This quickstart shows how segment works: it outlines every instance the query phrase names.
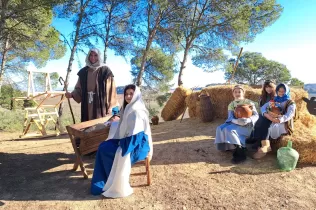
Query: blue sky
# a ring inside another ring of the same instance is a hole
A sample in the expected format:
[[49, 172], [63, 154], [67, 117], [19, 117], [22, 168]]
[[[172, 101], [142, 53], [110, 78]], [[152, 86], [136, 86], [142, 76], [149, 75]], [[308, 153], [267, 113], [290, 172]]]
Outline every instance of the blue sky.
[[[268, 59], [277, 61], [286, 65], [291, 72], [292, 76], [298, 78], [306, 83], [316, 83], [316, 72], [315, 68], [316, 64], [316, 39], [316, 0], [280, 0], [279, 2], [284, 8], [282, 15], [273, 25], [265, 29], [263, 33], [259, 34], [253, 42], [243, 46], [245, 51], [256, 52], [260, 52]], [[192, 65], [190, 58], [183, 76], [184, 86], [188, 87], [201, 86], [211, 83], [225, 82], [222, 72], [206, 73]], [[123, 58], [116, 56], [110, 50], [107, 64], [112, 70], [115, 76], [117, 86], [122, 86], [131, 82], [130, 69], [130, 65]], [[63, 77], [65, 77], [70, 53], [68, 50], [65, 56], [61, 59], [49, 62], [42, 70], [53, 71], [57, 71]], [[60, 31], [65, 34], [69, 34], [73, 29], [73, 25], [68, 21], [59, 19], [55, 19], [52, 24]], [[77, 57], [74, 62], [73, 69], [70, 79], [70, 86], [74, 86], [77, 80], [76, 74], [79, 69]], [[85, 55], [80, 53], [79, 57], [80, 61], [84, 66]], [[175, 75], [173, 82], [176, 86], [178, 75]], [[31, 66], [29, 68], [36, 68]]]

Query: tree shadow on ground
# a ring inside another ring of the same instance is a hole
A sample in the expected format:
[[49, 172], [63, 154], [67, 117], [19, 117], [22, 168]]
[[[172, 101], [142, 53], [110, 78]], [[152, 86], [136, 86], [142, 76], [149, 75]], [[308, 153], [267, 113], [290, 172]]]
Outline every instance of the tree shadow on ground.
[[15, 200], [19, 201], [24, 200], [94, 200], [99, 199], [99, 197], [91, 196], [89, 191], [90, 189], [90, 180], [86, 180], [82, 178], [80, 172], [74, 172], [66, 169], [64, 165], [73, 163], [74, 155], [56, 152], [58, 153], [35, 154], [13, 153], [0, 153], [0, 168], [1, 173], [0, 180], [0, 196], [2, 200]]

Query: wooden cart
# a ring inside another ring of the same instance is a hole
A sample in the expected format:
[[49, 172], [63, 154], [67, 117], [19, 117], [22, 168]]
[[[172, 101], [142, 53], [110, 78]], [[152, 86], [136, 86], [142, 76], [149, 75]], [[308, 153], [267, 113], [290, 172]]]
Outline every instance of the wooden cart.
[[[82, 155], [88, 154], [92, 152], [97, 151], [99, 145], [108, 138], [110, 128], [106, 127], [103, 129], [96, 129], [89, 132], [85, 132], [87, 129], [100, 123], [103, 123], [109, 120], [110, 117], [101, 118], [72, 125], [66, 126], [76, 157], [73, 169], [75, 172], [78, 168], [79, 165], [83, 175], [85, 179], [89, 178], [84, 165]], [[144, 160], [137, 163], [138, 164], [144, 164], [146, 168], [146, 172], [133, 174], [132, 175], [147, 175], [147, 185], [151, 185], [150, 168], [150, 162], [148, 158]], [[80, 144], [77, 148], [76, 142], [76, 138], [80, 138]]]

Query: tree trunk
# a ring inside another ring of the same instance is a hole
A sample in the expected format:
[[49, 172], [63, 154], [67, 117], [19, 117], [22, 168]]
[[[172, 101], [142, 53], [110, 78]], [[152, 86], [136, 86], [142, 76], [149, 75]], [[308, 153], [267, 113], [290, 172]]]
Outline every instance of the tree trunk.
[[4, 43], [4, 46], [2, 54], [1, 62], [0, 77], [0, 96], [1, 94], [1, 89], [3, 80], [4, 70], [5, 72], [5, 67], [7, 59], [7, 55], [9, 46], [9, 40], [7, 36]]
[[[63, 91], [69, 90], [68, 89], [68, 83], [70, 74], [72, 70], [72, 66], [74, 59], [75, 54], [76, 52], [77, 46], [79, 39], [79, 35], [81, 27], [81, 24], [82, 22], [85, 9], [81, 7], [83, 7], [83, 5], [81, 5], [79, 17], [78, 21], [76, 25], [76, 31], [73, 43], [73, 47], [72, 47], [68, 65], [67, 70], [66, 78], [65, 79]], [[58, 110], [59, 116], [60, 117], [61, 117], [63, 113], [64, 103], [62, 102], [59, 107], [59, 112]], [[59, 121], [58, 123], [59, 127], [61, 124]], [[64, 96], [63, 94], [62, 99]]]
[[149, 50], [150, 50], [152, 42], [153, 42], [156, 32], [156, 27], [151, 33], [149, 36], [149, 39], [147, 41], [146, 48], [144, 52], [143, 53], [141, 65], [140, 70], [137, 77], [136, 84], [139, 88], [141, 86], [142, 82], [142, 80], [143, 74], [145, 70], [145, 66]]
[[104, 50], [104, 57], [103, 62], [106, 63], [107, 57], [106, 53], [107, 55], [107, 47], [105, 47]]
[[149, 36], [147, 40], [146, 47], [145, 51], [143, 53], [140, 70], [137, 77], [136, 84], [139, 88], [141, 86], [142, 82], [142, 80], [143, 74], [145, 70], [145, 66], [149, 50], [150, 50], [152, 43], [156, 34], [157, 28], [161, 19], [162, 15], [161, 12], [155, 21], [155, 25], [151, 31], [150, 26], [150, 13], [151, 9], [149, 5], [148, 17], [147, 24], [148, 22], [147, 28], [149, 32]]
[[178, 86], [182, 86], [183, 84], [182, 78], [183, 76], [183, 70], [187, 67], [184, 65], [186, 65], [188, 54], [189, 56], [189, 50], [191, 46], [191, 42], [187, 41], [186, 44], [185, 51], [184, 49], [184, 54], [182, 62], [179, 63], [181, 63], [180, 68], [178, 79]]
[[107, 52], [109, 40], [109, 32], [110, 31], [106, 30], [106, 39], [104, 45], [104, 58], [103, 62], [106, 63], [107, 59]]
[[1, 14], [0, 19], [0, 40], [2, 40], [4, 36], [5, 36], [3, 32], [5, 31], [3, 30], [5, 26], [6, 14], [7, 9], [8, 5], [8, 1], [6, 0], [0, 0], [0, 11], [1, 9], [0, 16]]
[[112, 9], [111, 7], [109, 14], [107, 22], [105, 22], [105, 29], [106, 35], [104, 45], [104, 61], [102, 62], [106, 63], [107, 57], [107, 51], [109, 43], [110, 33], [110, 25], [112, 17]]

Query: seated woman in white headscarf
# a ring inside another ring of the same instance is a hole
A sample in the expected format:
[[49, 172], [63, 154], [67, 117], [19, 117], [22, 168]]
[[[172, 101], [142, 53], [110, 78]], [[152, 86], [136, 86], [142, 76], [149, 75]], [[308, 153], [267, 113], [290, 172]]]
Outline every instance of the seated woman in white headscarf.
[[[107, 197], [115, 198], [128, 196], [134, 192], [129, 183], [129, 179], [131, 171], [131, 165], [147, 157], [151, 159], [153, 151], [151, 132], [149, 123], [148, 112], [142, 99], [140, 89], [134, 85], [126, 85], [124, 92], [124, 103], [120, 113], [120, 119], [119, 123], [113, 123], [111, 126], [110, 132], [108, 140], [100, 144], [97, 152], [93, 176], [91, 186], [91, 193], [94, 195], [99, 195], [101, 194]], [[116, 124], [117, 128], [114, 135], [110, 136]]]

